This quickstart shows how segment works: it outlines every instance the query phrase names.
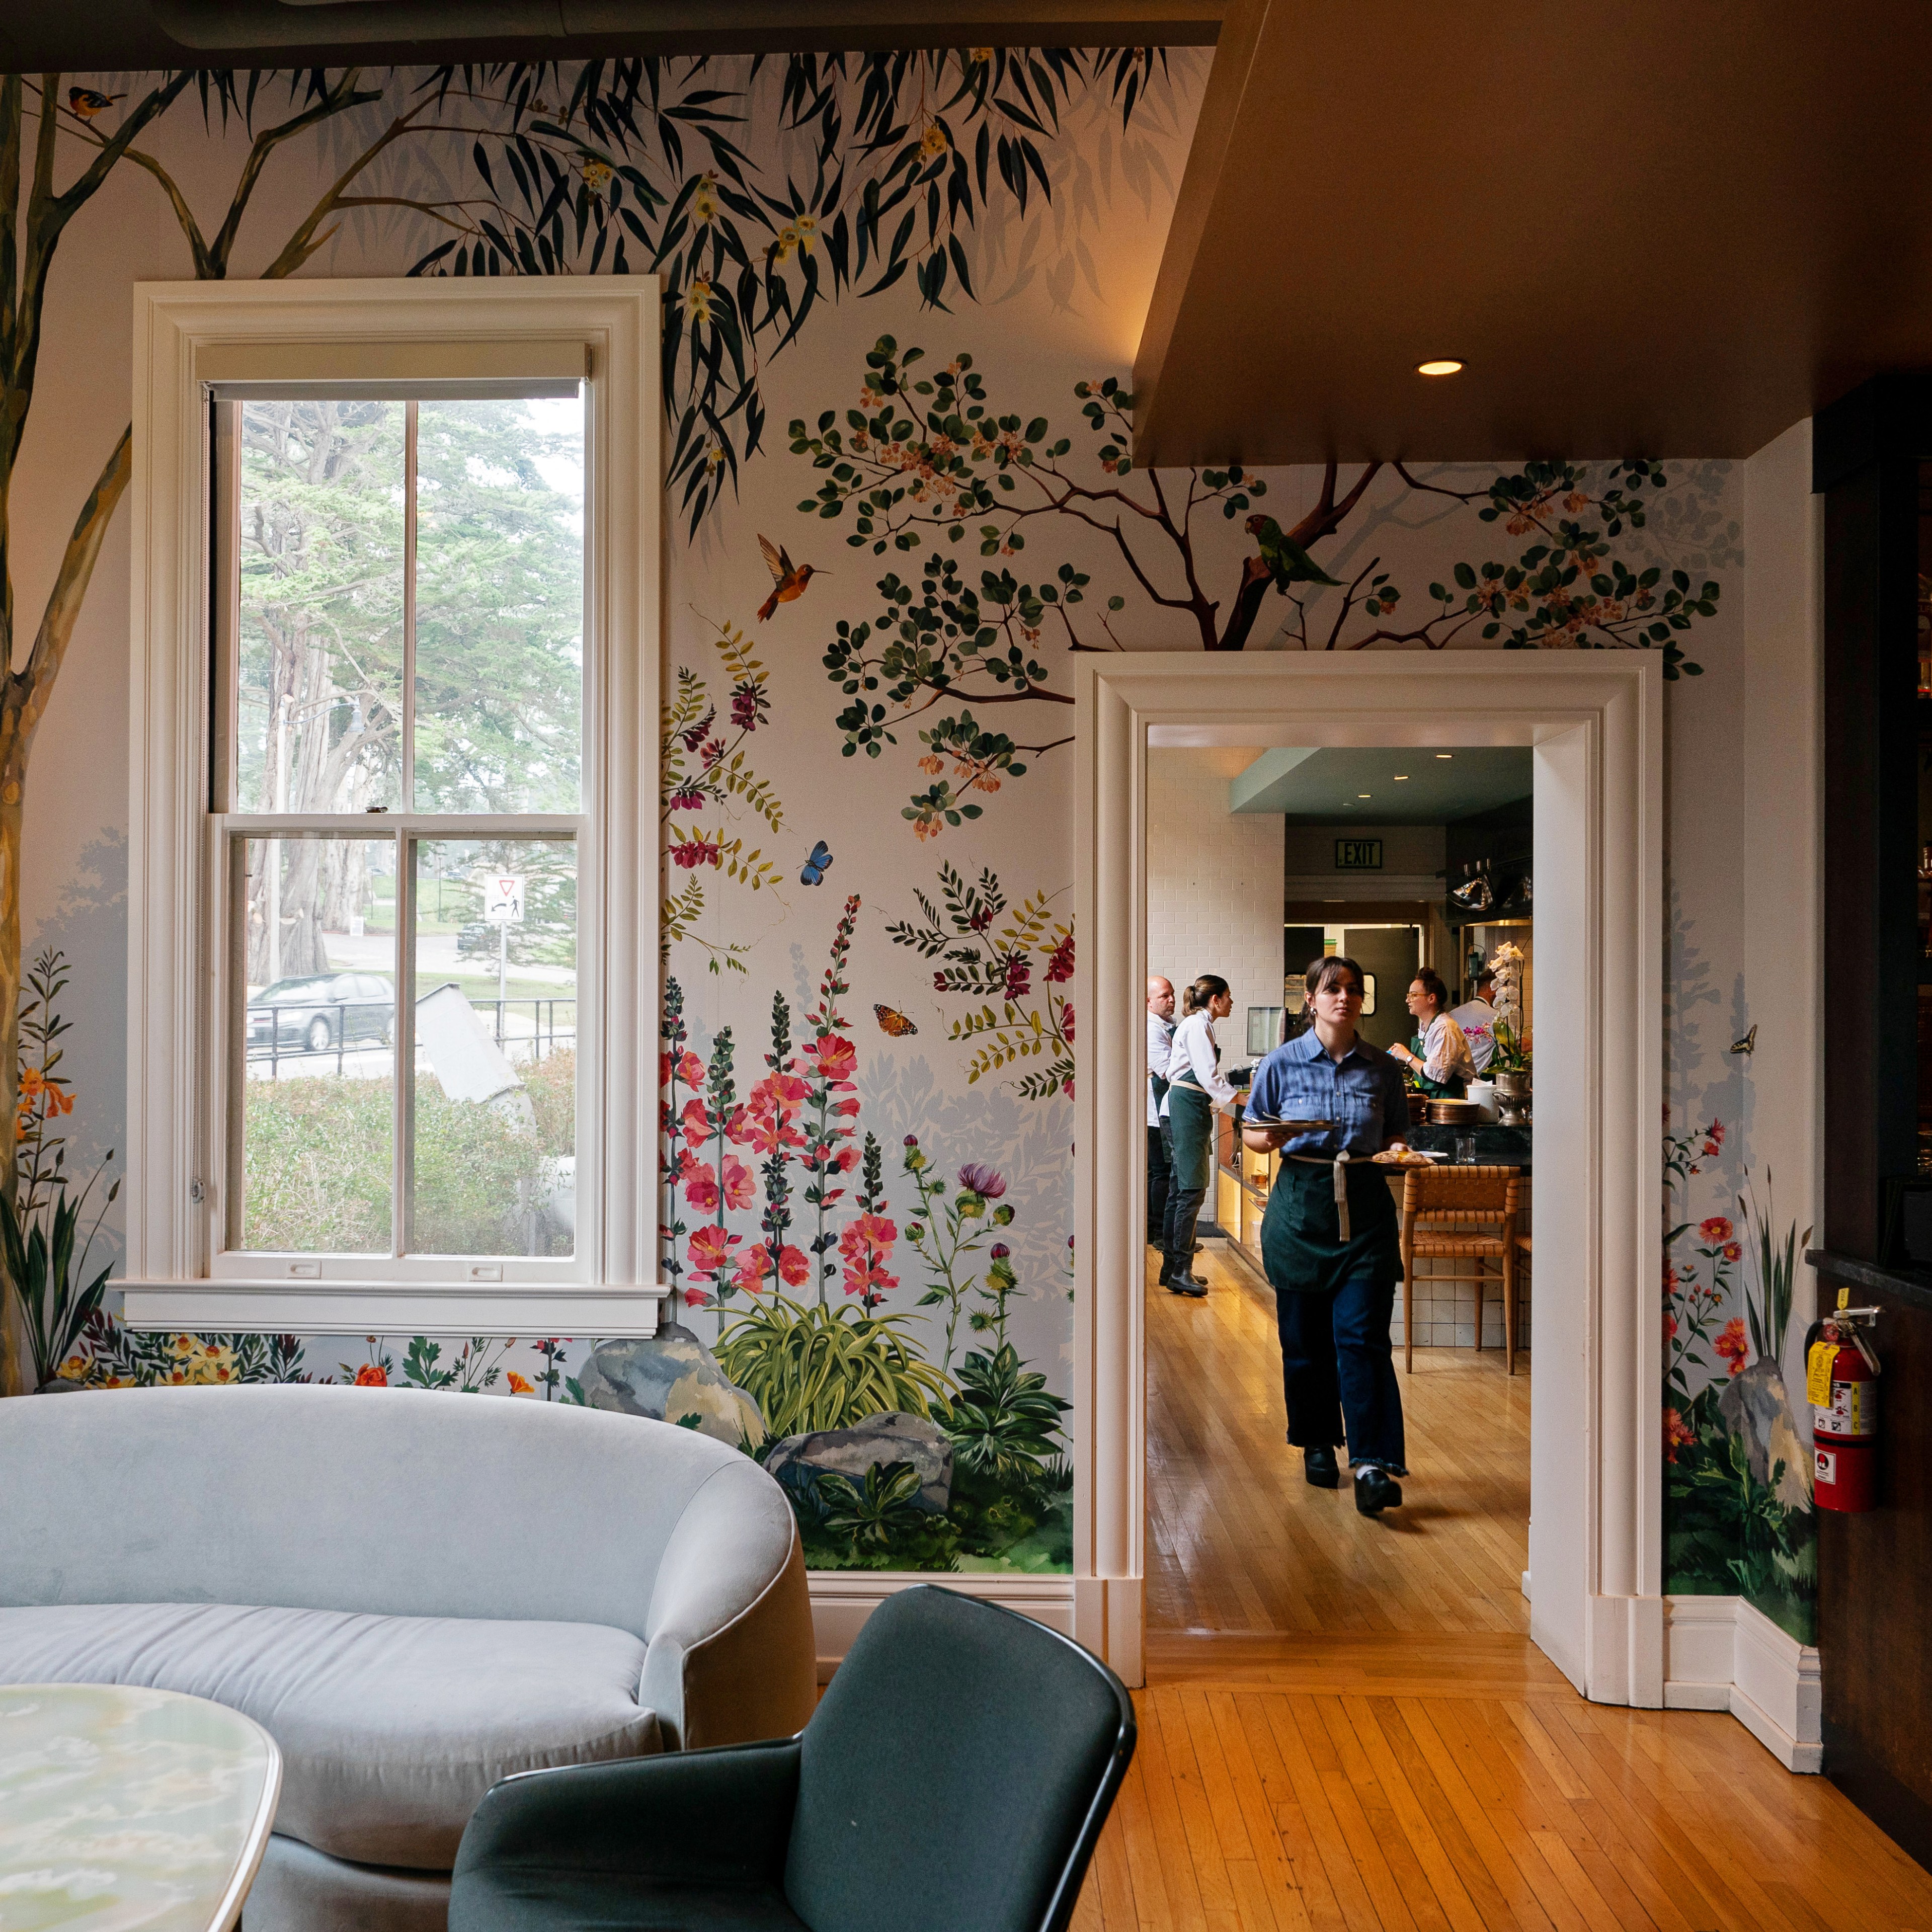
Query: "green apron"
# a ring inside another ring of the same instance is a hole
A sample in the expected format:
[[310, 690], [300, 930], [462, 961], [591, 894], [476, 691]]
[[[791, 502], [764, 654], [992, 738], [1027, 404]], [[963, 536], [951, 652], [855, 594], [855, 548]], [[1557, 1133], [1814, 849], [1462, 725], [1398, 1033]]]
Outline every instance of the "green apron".
[[1208, 1096], [1199, 1087], [1179, 1080], [1170, 1084], [1168, 1098], [1172, 1167], [1169, 1186], [1178, 1190], [1198, 1190], [1205, 1193], [1212, 1185], [1214, 1149], [1214, 1106]]
[[1364, 1158], [1349, 1163], [1346, 1183], [1352, 1236], [1342, 1241], [1330, 1163], [1316, 1165], [1283, 1156], [1268, 1201], [1262, 1228], [1262, 1256], [1270, 1283], [1280, 1292], [1332, 1292], [1366, 1269], [1379, 1282], [1393, 1283], [1402, 1278], [1398, 1218], [1388, 1169]]

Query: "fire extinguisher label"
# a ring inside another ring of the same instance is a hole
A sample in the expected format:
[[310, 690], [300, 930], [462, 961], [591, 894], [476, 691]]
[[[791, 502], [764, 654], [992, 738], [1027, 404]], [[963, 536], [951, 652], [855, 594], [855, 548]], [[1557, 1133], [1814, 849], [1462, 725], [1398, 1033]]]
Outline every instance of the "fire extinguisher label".
[[1836, 1353], [1835, 1344], [1822, 1340], [1811, 1345], [1807, 1354], [1807, 1401], [1814, 1408], [1827, 1407], [1830, 1400], [1831, 1370]]
[[1838, 1479], [1837, 1469], [1838, 1459], [1836, 1452], [1816, 1448], [1814, 1451], [1815, 1469], [1815, 1480], [1817, 1484], [1828, 1486], [1835, 1484]]
[[1831, 1386], [1829, 1407], [1820, 1406], [1814, 1416], [1814, 1432], [1841, 1437], [1863, 1437], [1876, 1434], [1877, 1423], [1877, 1390], [1876, 1383], [1867, 1382], [1846, 1382], [1834, 1381]]

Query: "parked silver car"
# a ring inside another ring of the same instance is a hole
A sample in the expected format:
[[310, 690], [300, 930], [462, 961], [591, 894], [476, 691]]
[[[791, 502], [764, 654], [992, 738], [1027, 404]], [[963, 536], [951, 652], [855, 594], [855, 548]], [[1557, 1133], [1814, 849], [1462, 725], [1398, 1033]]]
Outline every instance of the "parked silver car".
[[249, 1002], [246, 1013], [249, 1052], [327, 1051], [335, 1046], [359, 1042], [386, 1043], [393, 1036], [396, 1004], [392, 982], [382, 974], [347, 972], [284, 979], [273, 982]]

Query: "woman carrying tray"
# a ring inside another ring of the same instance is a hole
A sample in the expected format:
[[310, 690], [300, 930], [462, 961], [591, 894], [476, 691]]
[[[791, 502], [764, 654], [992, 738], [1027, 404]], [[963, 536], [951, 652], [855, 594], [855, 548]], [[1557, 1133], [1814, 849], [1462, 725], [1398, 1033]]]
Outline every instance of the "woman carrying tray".
[[1336, 1447], [1346, 1436], [1358, 1510], [1370, 1516], [1402, 1501], [1395, 1478], [1406, 1474], [1403, 1418], [1390, 1338], [1396, 1284], [1401, 1276], [1398, 1219], [1385, 1168], [1372, 1159], [1388, 1150], [1405, 1150], [1408, 1121], [1402, 1072], [1394, 1058], [1357, 1036], [1364, 982], [1361, 968], [1351, 958], [1328, 956], [1311, 966], [1305, 983], [1313, 1024], [1267, 1057], [1255, 1074], [1242, 1138], [1250, 1150], [1283, 1151], [1262, 1227], [1262, 1249], [1268, 1277], [1276, 1291], [1289, 1444], [1303, 1449], [1306, 1480], [1318, 1487], [1339, 1486]]

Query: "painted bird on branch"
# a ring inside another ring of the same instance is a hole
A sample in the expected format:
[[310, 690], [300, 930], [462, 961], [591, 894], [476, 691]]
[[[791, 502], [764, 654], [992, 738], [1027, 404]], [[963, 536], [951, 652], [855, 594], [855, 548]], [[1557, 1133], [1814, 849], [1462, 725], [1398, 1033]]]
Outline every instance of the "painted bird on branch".
[[1259, 543], [1261, 556], [1269, 568], [1277, 590], [1285, 595], [1291, 584], [1304, 583], [1340, 588], [1338, 580], [1327, 574], [1306, 551], [1282, 530], [1274, 517], [1257, 513], [1246, 518], [1245, 528]]
[[757, 613], [759, 622], [770, 621], [781, 603], [792, 602], [801, 596], [814, 574], [826, 574], [812, 565], [794, 566], [787, 552], [761, 534], [758, 538], [763, 558], [774, 580], [775, 590]]
[[75, 86], [68, 88], [68, 100], [70, 111], [78, 118], [84, 121], [90, 121], [110, 105], [126, 98], [124, 94], [107, 94], [86, 87]]

